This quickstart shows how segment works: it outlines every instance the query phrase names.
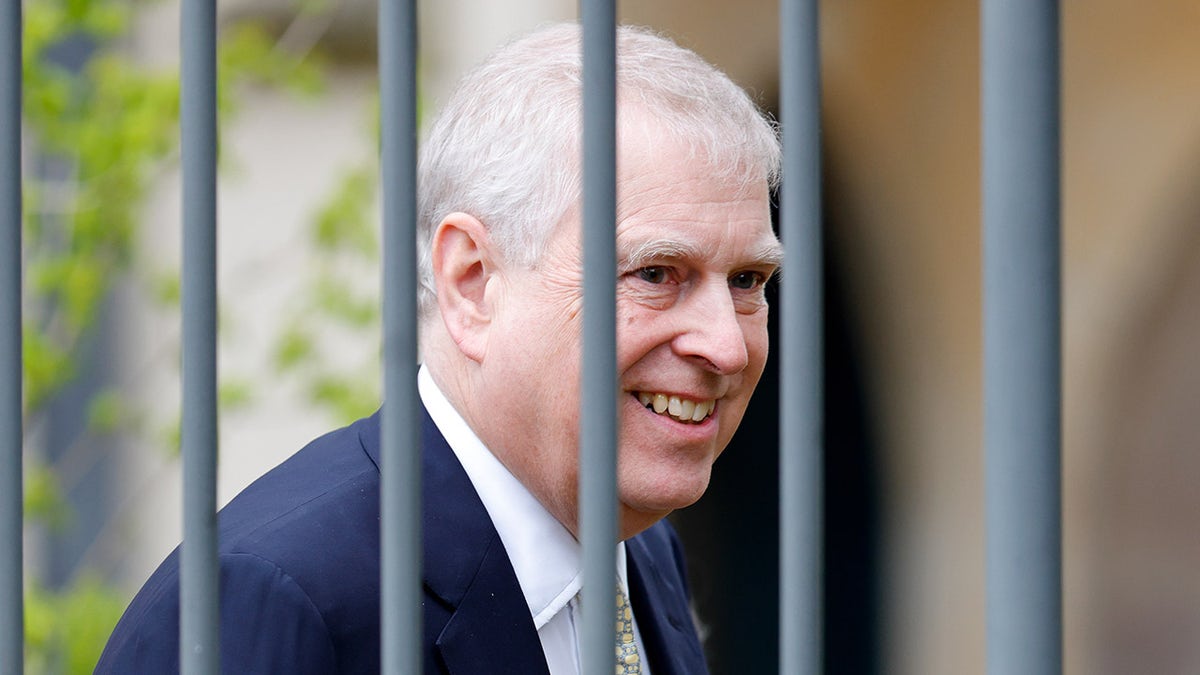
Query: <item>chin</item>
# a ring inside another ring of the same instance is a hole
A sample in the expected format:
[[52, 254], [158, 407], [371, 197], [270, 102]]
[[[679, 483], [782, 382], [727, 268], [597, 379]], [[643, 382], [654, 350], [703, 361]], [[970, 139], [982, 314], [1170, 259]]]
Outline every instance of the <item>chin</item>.
[[687, 507], [698, 501], [707, 489], [711, 473], [708, 469], [694, 472], [690, 475], [671, 474], [647, 481], [645, 474], [630, 481], [623, 480], [619, 493], [621, 503], [629, 510], [649, 516], [656, 515], [658, 520], [674, 510]]

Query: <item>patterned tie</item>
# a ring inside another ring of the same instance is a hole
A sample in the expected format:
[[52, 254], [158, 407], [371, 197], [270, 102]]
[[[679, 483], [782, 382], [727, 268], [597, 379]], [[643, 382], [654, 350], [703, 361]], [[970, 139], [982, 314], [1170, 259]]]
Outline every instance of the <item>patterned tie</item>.
[[633, 613], [621, 586], [618, 581], [616, 600], [616, 675], [641, 675], [640, 660], [633, 630]]

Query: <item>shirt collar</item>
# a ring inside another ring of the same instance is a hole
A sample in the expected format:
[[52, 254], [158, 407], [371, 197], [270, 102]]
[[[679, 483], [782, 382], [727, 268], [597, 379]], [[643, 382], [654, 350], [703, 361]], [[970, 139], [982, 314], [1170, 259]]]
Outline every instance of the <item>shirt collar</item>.
[[[418, 390], [424, 406], [467, 474], [503, 543], [534, 621], [535, 628], [539, 630], [574, 598], [582, 587], [582, 551], [579, 542], [508, 470], [486, 447], [437, 386], [425, 365], [418, 371]], [[617, 573], [627, 594], [624, 542], [617, 545]]]

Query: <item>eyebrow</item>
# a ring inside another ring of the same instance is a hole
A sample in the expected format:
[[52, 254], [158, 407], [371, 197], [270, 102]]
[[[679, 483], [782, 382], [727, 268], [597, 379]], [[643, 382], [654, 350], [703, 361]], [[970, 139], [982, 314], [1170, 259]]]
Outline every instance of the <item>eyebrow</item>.
[[779, 268], [783, 265], [785, 254], [783, 245], [777, 240], [773, 239], [769, 244], [763, 246], [750, 257], [754, 264]]
[[[618, 260], [623, 269], [636, 269], [658, 260], [693, 258], [701, 259], [706, 257], [704, 252], [692, 244], [675, 240], [658, 239], [643, 242], [629, 249], [622, 246], [618, 246]], [[784, 257], [784, 250], [782, 244], [774, 240], [757, 249], [747, 257], [745, 262], [746, 266], [781, 267]]]

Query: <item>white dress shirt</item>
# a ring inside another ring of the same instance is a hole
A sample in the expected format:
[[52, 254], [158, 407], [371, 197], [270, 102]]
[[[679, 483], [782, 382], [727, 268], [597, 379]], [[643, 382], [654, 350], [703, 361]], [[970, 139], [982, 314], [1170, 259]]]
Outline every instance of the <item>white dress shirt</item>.
[[[528, 606], [552, 675], [577, 675], [581, 672], [579, 651], [581, 622], [579, 595], [582, 584], [582, 547], [572, 534], [530, 493], [484, 445], [434, 382], [423, 364], [418, 372], [418, 390], [425, 408], [463, 467], [503, 543]], [[629, 598], [624, 541], [616, 546], [618, 578]], [[635, 617], [634, 624], [635, 637], [642, 659], [642, 674], [650, 675]]]

